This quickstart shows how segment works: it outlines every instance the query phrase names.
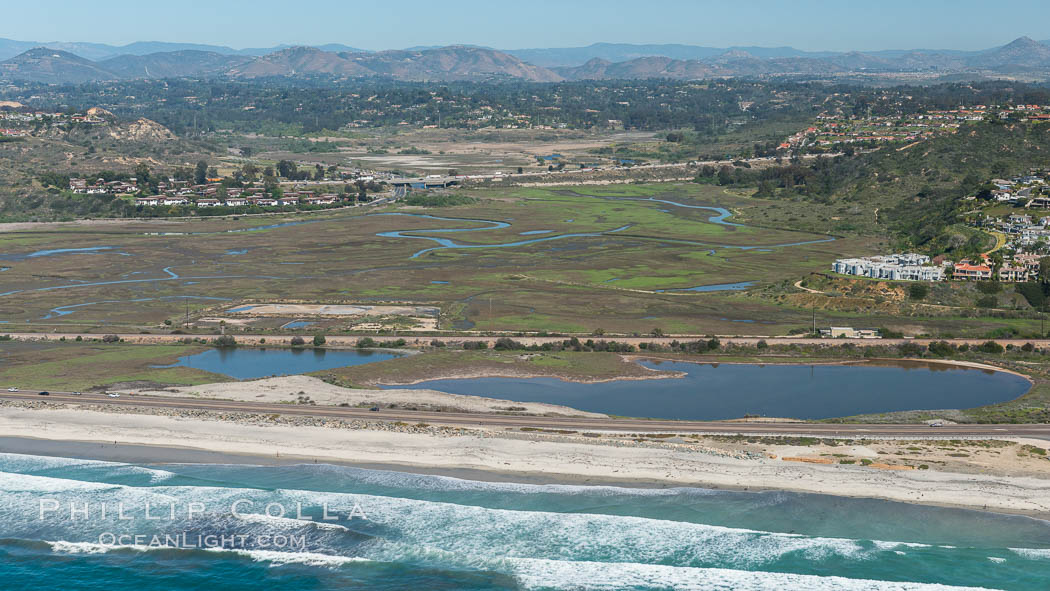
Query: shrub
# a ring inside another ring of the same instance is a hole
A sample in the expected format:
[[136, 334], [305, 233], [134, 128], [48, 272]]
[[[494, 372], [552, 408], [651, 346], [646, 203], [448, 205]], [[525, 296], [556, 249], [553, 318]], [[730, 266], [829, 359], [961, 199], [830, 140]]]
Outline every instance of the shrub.
[[998, 343], [994, 341], [987, 341], [977, 346], [975, 350], [985, 353], [1000, 354], [1004, 352], [1004, 347]]
[[378, 343], [370, 337], [363, 337], [358, 339], [356, 343], [356, 347], [361, 348], [372, 348], [376, 347]]
[[326, 343], [326, 336], [318, 334], [313, 337], [313, 345], [316, 347], [323, 347]]
[[1031, 352], [1034, 350], [1034, 346], [1032, 343], [1028, 342], [1021, 346], [1021, 350], [1025, 352]]
[[917, 343], [908, 342], [896, 346], [901, 355], [909, 357], [920, 356], [925, 348]]
[[437, 348], [441, 348], [446, 346], [445, 342], [442, 341], [437, 339], [435, 339], [430, 342], [430, 346]]
[[78, 335], [75, 339], [76, 342], [80, 342], [83, 341], [83, 337], [80, 335]]
[[975, 285], [978, 291], [984, 294], [996, 294], [1000, 292], [1002, 288], [1001, 284], [997, 281], [980, 281], [975, 283]]
[[102, 337], [102, 342], [106, 343], [110, 343], [119, 342], [120, 338], [116, 335], [112, 334], [107, 334]]
[[237, 344], [235, 338], [231, 335], [223, 335], [218, 337], [214, 341], [214, 345], [221, 348], [230, 347], [235, 347]]
[[769, 345], [764, 339], [757, 342], [756, 347], [761, 350], [764, 349], [768, 349]]
[[926, 298], [929, 292], [929, 287], [923, 283], [912, 283], [909, 287], [909, 295], [910, 299], [918, 301]]
[[1028, 302], [1034, 308], [1040, 308], [1044, 306], [1046, 302], [1046, 297], [1043, 285], [1037, 282], [1029, 282], [1016, 284], [1014, 288], [1015, 292], [1020, 293]]
[[392, 342], [388, 343], [390, 346], [397, 347], [404, 347], [407, 343], [407, 341], [403, 338], [399, 338]]
[[997, 307], [998, 301], [995, 295], [988, 295], [987, 296], [983, 296], [977, 299], [976, 306], [980, 308], [993, 308]]
[[942, 357], [950, 356], [955, 353], [955, 347], [946, 341], [938, 341], [930, 344], [928, 347], [929, 352], [934, 355]]
[[487, 342], [483, 341], [468, 341], [463, 343], [463, 348], [466, 350], [483, 350], [488, 348]]
[[501, 337], [495, 341], [493, 349], [498, 350], [519, 350], [525, 348], [523, 344], [508, 337]]
[[290, 342], [291, 346], [296, 347], [300, 347], [305, 344], [305, 340], [300, 336], [294, 336]]

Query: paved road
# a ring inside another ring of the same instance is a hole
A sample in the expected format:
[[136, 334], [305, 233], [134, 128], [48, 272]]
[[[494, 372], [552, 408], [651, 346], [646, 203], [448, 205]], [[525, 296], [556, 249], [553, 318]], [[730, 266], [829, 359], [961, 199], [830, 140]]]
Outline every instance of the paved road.
[[273, 404], [151, 396], [123, 395], [117, 399], [98, 394], [75, 395], [64, 392], [53, 392], [47, 396], [40, 396], [36, 391], [12, 392], [0, 392], [0, 400], [30, 400], [63, 403], [80, 403], [103, 404], [115, 407], [141, 407], [165, 409], [271, 414], [380, 421], [439, 424], [466, 427], [493, 427], [516, 428], [527, 427], [581, 431], [661, 432], [714, 434], [775, 435], [803, 435], [858, 438], [871, 437], [957, 437], [961, 438], [1020, 437], [1050, 439], [1050, 424], [1026, 425], [951, 425], [935, 428], [924, 425], [852, 425], [819, 423], [715, 422], [630, 419], [603, 419], [556, 417], [534, 417], [398, 410], [371, 411], [367, 409], [324, 406]]

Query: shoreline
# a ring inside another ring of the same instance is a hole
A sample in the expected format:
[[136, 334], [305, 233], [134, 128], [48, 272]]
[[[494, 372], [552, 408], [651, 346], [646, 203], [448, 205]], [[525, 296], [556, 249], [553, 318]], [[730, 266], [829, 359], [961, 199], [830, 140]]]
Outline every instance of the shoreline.
[[778, 492], [853, 499], [873, 499], [913, 505], [957, 509], [994, 514], [1021, 516], [1050, 523], [1050, 511], [982, 507], [959, 503], [903, 500], [887, 496], [846, 494], [792, 488], [755, 485], [729, 485], [698, 482], [678, 483], [657, 479], [602, 476], [584, 476], [570, 473], [528, 472], [460, 467], [441, 467], [418, 464], [362, 462], [293, 454], [274, 456], [168, 445], [113, 443], [90, 441], [46, 439], [26, 436], [14, 437], [0, 436], [0, 453], [5, 453], [156, 466], [185, 464], [244, 465], [267, 467], [322, 464], [361, 469], [443, 477], [489, 483], [508, 483], [534, 485], [608, 487], [631, 489], [668, 489], [683, 488], [716, 491], [749, 492], [753, 493]]
[[637, 364], [641, 368], [653, 373], [655, 375], [623, 375], [605, 378], [584, 378], [552, 373], [537, 373], [498, 370], [470, 372], [465, 371], [431, 377], [427, 377], [402, 381], [382, 381], [368, 382], [367, 385], [380, 387], [385, 386], [410, 386], [432, 381], [444, 380], [479, 379], [495, 378], [516, 379], [550, 378], [569, 383], [594, 384], [621, 381], [641, 381], [661, 379], [678, 379], [686, 376], [684, 372], [653, 369]]
[[[1040, 468], [991, 473], [982, 469], [958, 470], [893, 470], [826, 462], [784, 461], [815, 452], [792, 444], [771, 445], [765, 453], [742, 453], [699, 444], [640, 444], [555, 435], [510, 432], [494, 429], [430, 427], [422, 430], [400, 429], [392, 425], [324, 426], [297, 426], [199, 418], [105, 413], [83, 409], [34, 410], [0, 407], [0, 452], [86, 457], [133, 463], [247, 463], [261, 465], [322, 463], [486, 481], [658, 488], [688, 487], [714, 490], [781, 491], [855, 498], [864, 498], [1021, 515], [1050, 521], [1050, 480]], [[853, 444], [855, 452], [878, 457], [861, 442]]]

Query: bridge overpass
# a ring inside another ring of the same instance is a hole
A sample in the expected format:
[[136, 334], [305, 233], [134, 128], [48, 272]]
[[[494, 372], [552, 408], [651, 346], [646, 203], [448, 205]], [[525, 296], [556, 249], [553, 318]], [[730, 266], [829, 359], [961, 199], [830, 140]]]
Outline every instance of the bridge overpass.
[[436, 175], [432, 176], [413, 178], [396, 178], [389, 181], [394, 187], [419, 188], [446, 188], [450, 186], [460, 184], [462, 179], [457, 177]]

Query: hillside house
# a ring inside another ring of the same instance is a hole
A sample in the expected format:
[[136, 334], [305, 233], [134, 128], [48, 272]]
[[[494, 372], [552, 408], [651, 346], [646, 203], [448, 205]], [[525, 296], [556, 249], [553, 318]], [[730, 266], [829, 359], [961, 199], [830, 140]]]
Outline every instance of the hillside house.
[[979, 264], [973, 264], [968, 261], [962, 261], [953, 265], [953, 279], [962, 280], [990, 280], [992, 276], [992, 270], [989, 265]]

